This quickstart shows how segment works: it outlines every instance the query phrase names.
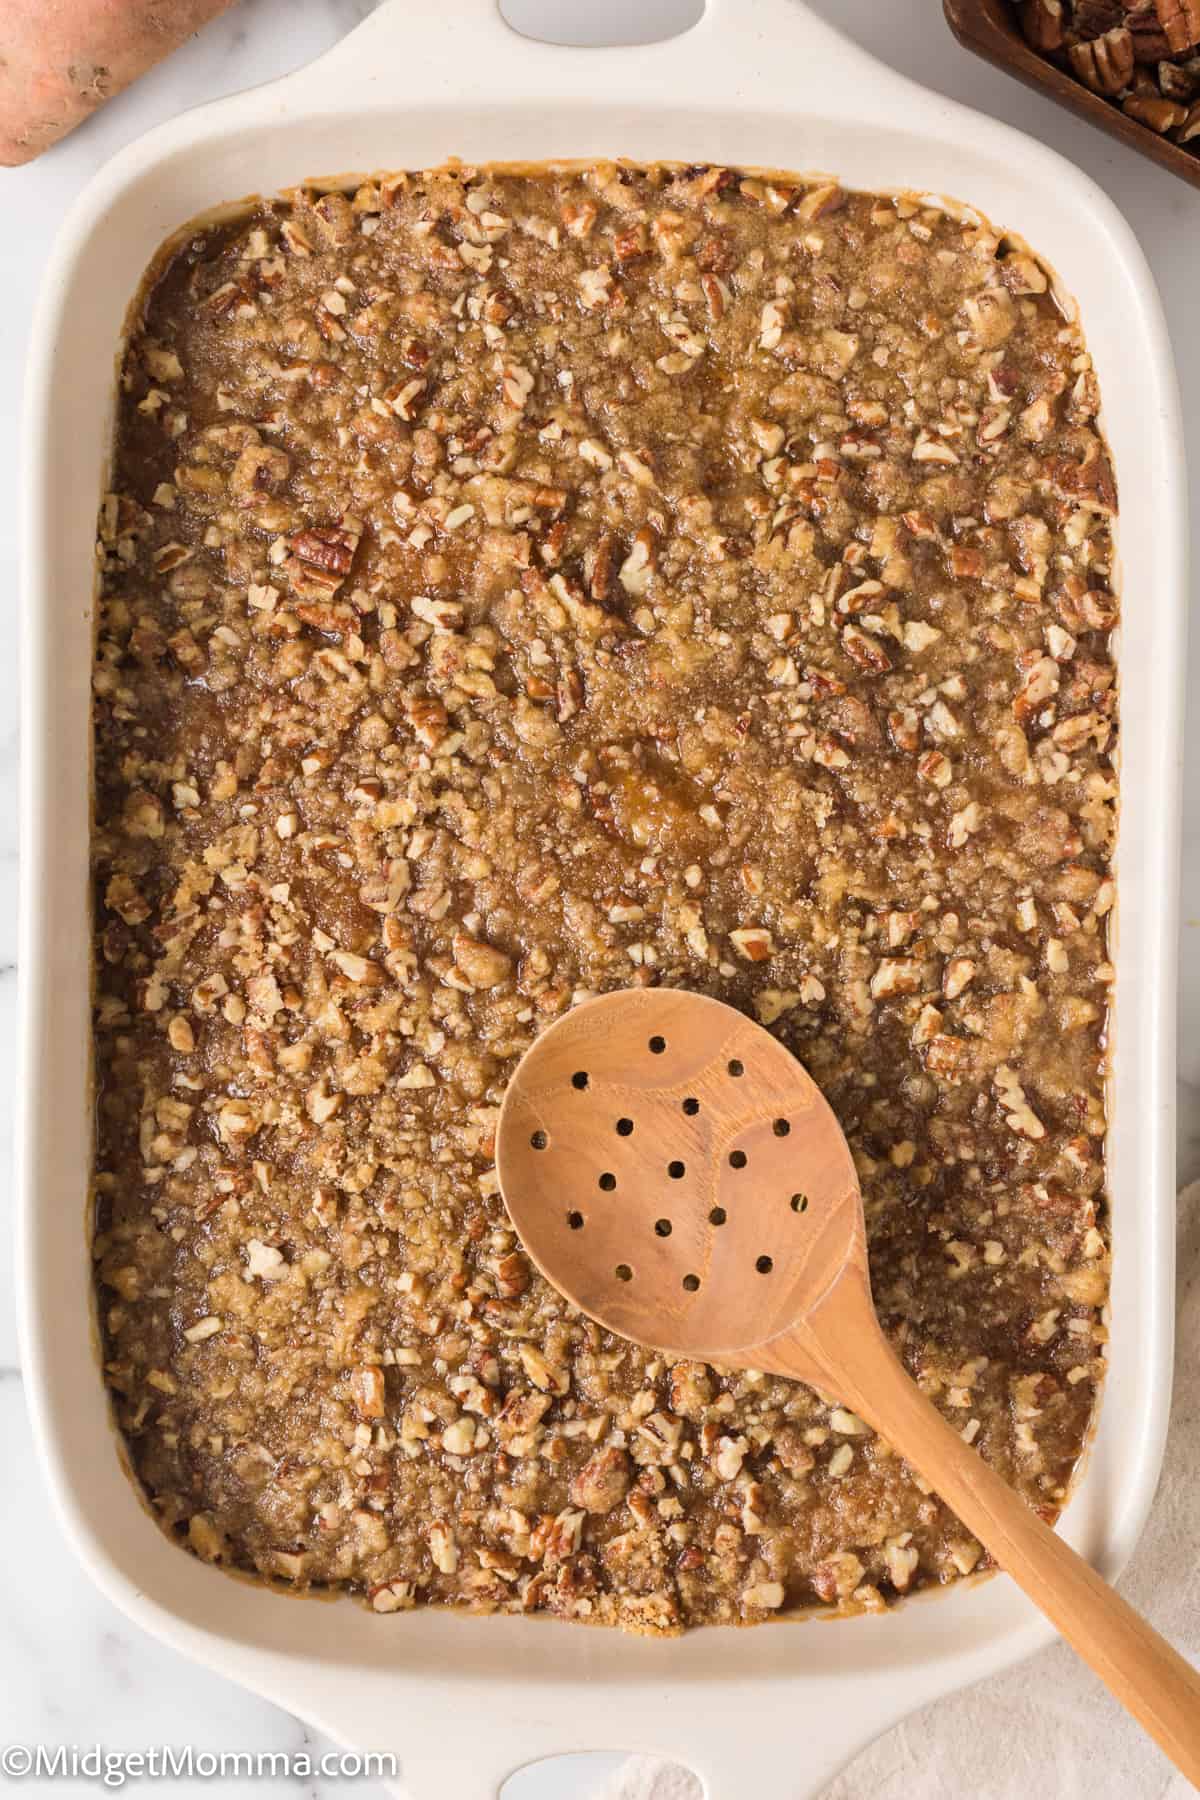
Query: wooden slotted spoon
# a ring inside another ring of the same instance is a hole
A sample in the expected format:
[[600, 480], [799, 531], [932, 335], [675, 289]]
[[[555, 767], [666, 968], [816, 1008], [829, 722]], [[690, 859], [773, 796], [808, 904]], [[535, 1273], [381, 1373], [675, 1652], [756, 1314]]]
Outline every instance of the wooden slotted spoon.
[[1200, 1675], [1159, 1636], [971, 1450], [910, 1379], [883, 1336], [871, 1299], [861, 1195], [849, 1148], [833, 1113], [804, 1068], [770, 1034], [718, 1000], [666, 989], [621, 991], [579, 1006], [540, 1036], [520, 1063], [506, 1094], [498, 1128], [497, 1163], [505, 1203], [526, 1250], [546, 1278], [571, 1302], [610, 1331], [668, 1353], [797, 1378], [847, 1403], [910, 1461], [1194, 1784], [1200, 1786]]

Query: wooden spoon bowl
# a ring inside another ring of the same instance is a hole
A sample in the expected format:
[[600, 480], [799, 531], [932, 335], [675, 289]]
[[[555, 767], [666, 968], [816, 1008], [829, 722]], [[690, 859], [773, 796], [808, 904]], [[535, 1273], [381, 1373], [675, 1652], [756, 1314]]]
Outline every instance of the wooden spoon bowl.
[[836, 1118], [803, 1067], [769, 1033], [719, 1001], [680, 991], [639, 989], [615, 993], [579, 1006], [541, 1034], [519, 1065], [502, 1103], [496, 1162], [505, 1203], [526, 1250], [545, 1277], [572, 1303], [611, 1331], [669, 1353], [800, 1378], [847, 1403], [908, 1459], [1081, 1654], [1194, 1784], [1200, 1787], [1200, 1676], [1038, 1518], [926, 1399], [897, 1360], [880, 1329], [871, 1298], [861, 1197], [853, 1160]]
[[654, 1347], [727, 1362], [789, 1328], [852, 1257], [865, 1275], [865, 1246], [858, 1180], [843, 1133], [821, 1092], [794, 1057], [770, 1034], [719, 1001], [686, 992], [637, 990], [609, 995], [577, 1008], [535, 1041], [507, 1092], [498, 1133], [498, 1170], [506, 1203], [526, 1250], [546, 1277], [579, 1308], [615, 1332]]

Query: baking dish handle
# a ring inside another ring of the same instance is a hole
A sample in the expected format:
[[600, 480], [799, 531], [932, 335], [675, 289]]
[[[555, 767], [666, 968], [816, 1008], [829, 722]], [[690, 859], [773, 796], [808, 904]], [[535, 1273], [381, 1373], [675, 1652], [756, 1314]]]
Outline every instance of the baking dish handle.
[[[704, 1800], [741, 1800], [748, 1792], [769, 1796], [769, 1800], [817, 1800], [843, 1767], [883, 1728], [878, 1716], [849, 1721], [844, 1690], [839, 1705], [829, 1700], [819, 1723], [808, 1707], [781, 1702], [778, 1723], [771, 1729], [739, 1720], [736, 1702], [718, 1708], [714, 1717], [681, 1742], [652, 1744], [643, 1752], [693, 1774], [703, 1784]], [[388, 1784], [399, 1800], [497, 1800], [509, 1779], [525, 1768], [562, 1756], [594, 1751], [621, 1751], [624, 1746], [582, 1736], [578, 1718], [567, 1735], [548, 1723], [544, 1728], [465, 1730], [423, 1754], [404, 1751], [399, 1780]], [[569, 1796], [591, 1794], [574, 1769]], [[647, 1783], [636, 1791], [657, 1794]], [[664, 1782], [663, 1793], [678, 1791]]]
[[[505, 94], [510, 74], [519, 93], [535, 81], [548, 102], [595, 97], [598, 82], [632, 100], [652, 99], [659, 107], [672, 95], [686, 102], [691, 68], [710, 70], [719, 61], [729, 98], [757, 94], [757, 75], [786, 59], [789, 71], [785, 105], [790, 116], [825, 112], [838, 85], [852, 81], [857, 109], [876, 95], [893, 107], [907, 82], [810, 10], [803, 0], [707, 0], [702, 18], [673, 37], [641, 44], [574, 47], [522, 35], [503, 18], [497, 0], [439, 0], [439, 5], [413, 7], [410, 0], [384, 0], [362, 23], [314, 63], [287, 78], [274, 90], [322, 110], [335, 110], [350, 101], [367, 108], [373, 100], [395, 106], [399, 79], [419, 79], [423, 104], [443, 91], [457, 101], [472, 88], [492, 102]], [[778, 81], [766, 84], [767, 92], [779, 93]]]
[[583, 1714], [575, 1699], [557, 1696], [554, 1687], [514, 1672], [461, 1696], [443, 1680], [409, 1676], [398, 1689], [394, 1672], [344, 1673], [327, 1667], [314, 1678], [291, 1667], [279, 1680], [263, 1679], [261, 1662], [243, 1678], [353, 1752], [395, 1752], [396, 1773], [382, 1783], [397, 1800], [496, 1800], [511, 1777], [528, 1767], [562, 1756], [596, 1752], [652, 1756], [692, 1772], [703, 1784], [705, 1800], [737, 1800], [750, 1791], [778, 1800], [817, 1800], [840, 1770], [878, 1734], [946, 1689], [942, 1671], [913, 1670], [901, 1694], [892, 1668], [857, 1675], [849, 1703], [844, 1672], [761, 1680], [732, 1677], [715, 1688], [707, 1681], [690, 1702], [665, 1669], [647, 1679], [635, 1696], [623, 1695], [620, 1712], [605, 1712], [603, 1676], [596, 1677], [597, 1705]]
[[[733, 1739], [728, 1751], [709, 1755], [691, 1748], [677, 1755], [657, 1749], [649, 1754], [669, 1764], [673, 1770], [688, 1771], [701, 1781], [705, 1800], [741, 1800], [753, 1792], [773, 1800], [817, 1800], [859, 1745], [829, 1761], [811, 1758], [804, 1746], [783, 1744], [776, 1738], [758, 1748], [745, 1743], [734, 1719], [724, 1724]], [[547, 1751], [544, 1743], [535, 1751], [530, 1743], [503, 1763], [498, 1762], [490, 1745], [486, 1757], [466, 1751], [461, 1760], [450, 1750], [419, 1766], [405, 1759], [400, 1780], [388, 1784], [399, 1800], [510, 1800], [504, 1786], [524, 1769], [567, 1755], [575, 1757], [593, 1748], [577, 1740], [556, 1751]], [[600, 1800], [600, 1779], [589, 1787], [586, 1772], [573, 1762], [570, 1781], [562, 1785], [561, 1800]], [[636, 1785], [635, 1792], [656, 1796], [679, 1793], [678, 1785], [666, 1779], [652, 1785], [647, 1773]], [[553, 1790], [543, 1781], [538, 1795]]]

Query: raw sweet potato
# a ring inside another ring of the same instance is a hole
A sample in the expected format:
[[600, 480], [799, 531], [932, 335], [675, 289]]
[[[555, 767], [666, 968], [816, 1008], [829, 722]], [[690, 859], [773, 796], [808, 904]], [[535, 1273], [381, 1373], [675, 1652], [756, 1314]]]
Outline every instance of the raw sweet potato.
[[230, 0], [2, 0], [0, 7], [0, 164], [11, 166], [29, 161], [58, 140], [230, 4]]

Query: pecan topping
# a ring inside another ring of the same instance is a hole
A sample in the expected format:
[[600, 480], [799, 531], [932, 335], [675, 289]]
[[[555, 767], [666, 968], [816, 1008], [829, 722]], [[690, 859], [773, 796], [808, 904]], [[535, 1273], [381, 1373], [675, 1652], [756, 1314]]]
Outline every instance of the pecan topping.
[[[871, 1611], [976, 1569], [980, 1552], [839, 1399], [772, 1377], [660, 1356], [596, 1328], [545, 1283], [512, 1231], [493, 1167], [498, 1114], [513, 1068], [540, 1029], [591, 994], [651, 983], [717, 993], [765, 1024], [809, 1069], [845, 1127], [865, 1191], [873, 1280], [898, 1351], [951, 1421], [1029, 1502], [1052, 1510], [1085, 1440], [1101, 1370], [1107, 1285], [1104, 1086], [1117, 730], [1112, 476], [1088, 345], [1036, 251], [930, 199], [734, 169], [598, 163], [525, 171], [456, 166], [294, 191], [190, 236], [134, 306], [121, 375], [113, 491], [101, 501], [95, 705], [95, 1259], [106, 1378], [135, 1473], [169, 1531], [202, 1560], [303, 1588], [349, 1589], [385, 1620], [419, 1606], [539, 1613], [657, 1634], [810, 1607]], [[1177, 16], [1106, 0], [1028, 0], [1025, 31], [1125, 101], [1187, 106], [1188, 62], [1131, 63]], [[562, 1162], [563, 1231], [595, 1231], [621, 1166], [574, 1171]], [[717, 1236], [755, 1185], [751, 1160], [725, 1163]], [[704, 1095], [682, 1084], [678, 1104], [704, 1130]]]

